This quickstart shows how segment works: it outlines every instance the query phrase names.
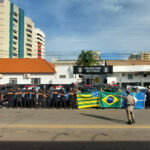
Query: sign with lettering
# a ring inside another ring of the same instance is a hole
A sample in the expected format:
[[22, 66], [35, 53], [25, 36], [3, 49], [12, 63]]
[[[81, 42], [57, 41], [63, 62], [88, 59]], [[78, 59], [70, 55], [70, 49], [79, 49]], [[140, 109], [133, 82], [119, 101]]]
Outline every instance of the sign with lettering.
[[74, 66], [73, 71], [74, 74], [112, 74], [113, 72], [113, 66]]

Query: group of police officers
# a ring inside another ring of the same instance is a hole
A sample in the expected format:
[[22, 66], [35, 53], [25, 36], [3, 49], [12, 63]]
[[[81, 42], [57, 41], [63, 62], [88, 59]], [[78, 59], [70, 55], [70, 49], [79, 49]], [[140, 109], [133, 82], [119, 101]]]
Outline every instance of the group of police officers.
[[[29, 90], [27, 86], [26, 89], [24, 91], [20, 88], [19, 87], [15, 93], [12, 88], [10, 88], [6, 95], [6, 99], [8, 100], [8, 108], [13, 107], [19, 107], [24, 108], [22, 107], [35, 108], [40, 108], [38, 107], [46, 108], [44, 107], [51, 108], [70, 108], [74, 109], [77, 108], [76, 97], [76, 92], [71, 88], [69, 89], [68, 96], [69, 96], [68, 101], [67, 101], [64, 89], [61, 89], [59, 93], [58, 92], [58, 91], [55, 86], [52, 91], [51, 93], [49, 90], [45, 91], [40, 88], [37, 92], [35, 88], [32, 88], [32, 90]], [[0, 93], [0, 107], [4, 106], [3, 105], [4, 98], [3, 93]], [[59, 97], [58, 98], [58, 93], [61, 96]]]

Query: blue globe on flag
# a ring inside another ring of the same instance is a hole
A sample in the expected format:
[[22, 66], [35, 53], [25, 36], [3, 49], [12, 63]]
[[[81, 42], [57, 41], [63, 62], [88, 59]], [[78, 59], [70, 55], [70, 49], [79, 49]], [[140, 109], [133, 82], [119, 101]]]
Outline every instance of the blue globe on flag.
[[114, 98], [110, 96], [110, 97], [107, 98], [107, 102], [109, 103], [113, 103], [114, 99]]

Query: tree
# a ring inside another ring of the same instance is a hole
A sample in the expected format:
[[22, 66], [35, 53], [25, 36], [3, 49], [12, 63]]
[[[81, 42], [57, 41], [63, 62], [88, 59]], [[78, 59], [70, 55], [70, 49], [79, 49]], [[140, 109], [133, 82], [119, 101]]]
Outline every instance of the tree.
[[96, 63], [97, 62], [94, 58], [94, 54], [92, 50], [86, 51], [82, 50], [79, 56], [78, 55], [77, 66], [94, 66]]

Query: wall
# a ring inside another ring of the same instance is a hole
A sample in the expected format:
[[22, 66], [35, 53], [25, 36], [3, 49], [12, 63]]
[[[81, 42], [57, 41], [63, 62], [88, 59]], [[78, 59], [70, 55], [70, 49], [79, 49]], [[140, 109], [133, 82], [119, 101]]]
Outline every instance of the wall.
[[0, 84], [5, 84], [9, 83], [10, 78], [17, 78], [17, 84], [31, 84], [31, 78], [41, 78], [41, 84], [51, 84], [52, 82], [53, 77], [54, 79], [54, 75], [52, 74], [31, 74], [30, 78], [29, 79], [25, 79], [24, 76], [24, 74], [3, 74], [3, 76], [0, 80]]
[[[73, 65], [69, 64], [71, 65], [67, 64], [58, 64], [56, 65], [55, 63], [55, 71], [56, 69], [55, 79], [53, 80], [53, 84], [69, 84], [73, 83], [80, 82], [79, 76], [78, 75], [74, 75], [73, 72]], [[60, 75], [66, 75], [66, 78], [60, 78]]]

